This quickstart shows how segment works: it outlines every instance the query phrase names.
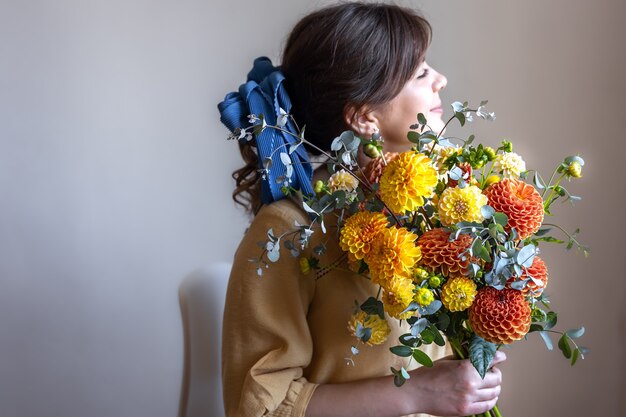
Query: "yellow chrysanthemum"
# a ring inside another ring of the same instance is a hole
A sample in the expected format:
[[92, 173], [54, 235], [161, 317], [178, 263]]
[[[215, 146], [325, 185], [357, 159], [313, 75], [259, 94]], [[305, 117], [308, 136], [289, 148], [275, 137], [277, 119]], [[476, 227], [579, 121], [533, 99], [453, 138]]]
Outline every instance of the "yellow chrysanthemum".
[[335, 173], [329, 178], [328, 182], [328, 186], [331, 193], [340, 190], [344, 190], [347, 194], [352, 192], [359, 186], [359, 181], [352, 175], [342, 168], [341, 170]]
[[441, 223], [446, 226], [453, 225], [461, 221], [480, 222], [485, 220], [481, 213], [481, 207], [487, 204], [488, 198], [484, 195], [479, 187], [471, 185], [463, 188], [454, 187], [452, 188], [446, 188], [439, 199], [438, 208]]
[[349, 259], [353, 262], [363, 259], [366, 254], [370, 251], [371, 245], [374, 239], [381, 231], [385, 230], [388, 224], [387, 219], [382, 213], [376, 213], [365, 211], [358, 212], [346, 220], [340, 232], [340, 245], [343, 251], [348, 252]]
[[434, 300], [434, 296], [431, 290], [427, 288], [423, 287], [417, 289], [414, 298], [415, 300], [420, 306], [425, 307], [431, 304]]
[[348, 328], [351, 334], [356, 337], [356, 330], [359, 324], [363, 327], [372, 329], [372, 335], [366, 343], [371, 346], [374, 345], [378, 345], [384, 343], [390, 334], [391, 330], [387, 320], [381, 318], [377, 314], [369, 315], [363, 311], [359, 311], [351, 317], [348, 323]]
[[421, 257], [421, 250], [415, 243], [417, 236], [403, 228], [394, 228], [384, 228], [375, 238], [371, 244], [371, 249], [365, 256], [365, 261], [368, 265], [371, 273], [372, 282], [383, 285], [398, 276], [409, 277], [415, 264]]
[[409, 151], [400, 154], [388, 164], [382, 174], [380, 181], [380, 195], [382, 200], [389, 208], [395, 212], [400, 213], [407, 211], [413, 211], [424, 204], [424, 198], [428, 198], [432, 196], [435, 187], [437, 183], [437, 174], [431, 163], [430, 159], [424, 155]]
[[451, 279], [442, 287], [441, 294], [441, 300], [443, 304], [449, 311], [454, 312], [465, 310], [471, 306], [477, 293], [477, 287], [474, 281], [465, 277], [458, 277]]
[[513, 152], [506, 152], [503, 154], [499, 154], [496, 158], [494, 163], [493, 168], [495, 172], [501, 172], [503, 178], [508, 178], [519, 179], [521, 172], [526, 171], [526, 166], [525, 162], [520, 155]]
[[385, 311], [391, 316], [398, 319], [406, 319], [416, 314], [412, 311], [402, 313], [414, 299], [414, 284], [411, 279], [401, 277], [397, 277], [387, 282], [387, 286], [383, 286], [382, 299]]

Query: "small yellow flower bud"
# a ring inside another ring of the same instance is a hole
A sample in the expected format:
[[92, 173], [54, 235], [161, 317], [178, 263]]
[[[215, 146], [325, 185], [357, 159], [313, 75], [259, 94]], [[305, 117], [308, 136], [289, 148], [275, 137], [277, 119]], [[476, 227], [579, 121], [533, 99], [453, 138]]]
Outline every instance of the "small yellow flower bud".
[[420, 283], [424, 280], [427, 279], [429, 275], [427, 271], [422, 268], [417, 267], [414, 271], [413, 275], [414, 279], [415, 282]]
[[500, 177], [497, 175], [493, 174], [493, 175], [488, 176], [485, 182], [485, 188], [491, 185], [500, 181]]
[[307, 274], [311, 271], [311, 269], [309, 261], [306, 257], [301, 257], [299, 260], [300, 269], [302, 273], [306, 275]]
[[363, 148], [364, 154], [371, 158], [376, 158], [380, 156], [381, 155], [379, 150], [375, 145], [371, 144], [366, 144]]
[[491, 147], [486, 147], [484, 148], [484, 152], [488, 157], [488, 161], [492, 161], [495, 160], [497, 152], [496, 151], [496, 150]]
[[435, 275], [429, 278], [428, 283], [431, 288], [438, 288], [441, 284], [441, 277]]
[[579, 162], [575, 161], [574, 161], [569, 164], [567, 171], [568, 175], [575, 178], [580, 178], [582, 175], [582, 167]]
[[434, 297], [432, 291], [426, 288], [418, 288], [415, 295], [415, 300], [420, 306], [425, 307], [429, 305], [434, 301]]
[[321, 180], [317, 180], [314, 185], [314, 191], [315, 193], [319, 193], [323, 191], [324, 186], [324, 182]]

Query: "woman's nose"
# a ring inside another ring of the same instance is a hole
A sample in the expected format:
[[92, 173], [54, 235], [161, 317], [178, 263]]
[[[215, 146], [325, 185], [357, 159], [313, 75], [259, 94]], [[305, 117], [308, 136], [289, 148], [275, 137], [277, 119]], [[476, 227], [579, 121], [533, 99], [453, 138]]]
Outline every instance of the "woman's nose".
[[442, 74], [435, 71], [436, 75], [433, 82], [433, 90], [434, 92], [438, 92], [447, 86], [447, 78]]

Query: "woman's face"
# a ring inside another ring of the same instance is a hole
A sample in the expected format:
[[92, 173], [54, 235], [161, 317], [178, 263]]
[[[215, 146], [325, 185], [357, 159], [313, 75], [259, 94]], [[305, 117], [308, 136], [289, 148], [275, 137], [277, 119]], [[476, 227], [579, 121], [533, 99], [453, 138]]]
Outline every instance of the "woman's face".
[[418, 68], [415, 74], [405, 85], [399, 94], [391, 101], [382, 107], [372, 112], [372, 116], [376, 119], [376, 124], [384, 141], [384, 152], [404, 152], [414, 145], [406, 139], [410, 126], [417, 123], [417, 113], [423, 113], [431, 130], [438, 134], [444, 127], [442, 103], [438, 92], [445, 87], [447, 83], [446, 77], [435, 70], [424, 61]]

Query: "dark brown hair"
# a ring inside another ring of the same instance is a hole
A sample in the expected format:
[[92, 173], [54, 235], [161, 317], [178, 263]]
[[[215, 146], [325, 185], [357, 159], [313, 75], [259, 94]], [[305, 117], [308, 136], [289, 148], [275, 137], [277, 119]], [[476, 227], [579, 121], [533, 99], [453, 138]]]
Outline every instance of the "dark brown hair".
[[[389, 102], [399, 93], [423, 61], [431, 38], [431, 28], [428, 22], [414, 10], [390, 4], [351, 2], [323, 8], [306, 16], [297, 23], [289, 36], [284, 50], [281, 68], [286, 78], [286, 87], [293, 105], [292, 113], [299, 126], [306, 126], [306, 139], [322, 149], [329, 149], [332, 141], [337, 135], [348, 128], [344, 119], [347, 109], [352, 108], [357, 111], [368, 105], [371, 109]], [[260, 180], [256, 155], [247, 144], [240, 149], [247, 165], [233, 173], [237, 186], [233, 194], [233, 199], [253, 213], [260, 208]]]

